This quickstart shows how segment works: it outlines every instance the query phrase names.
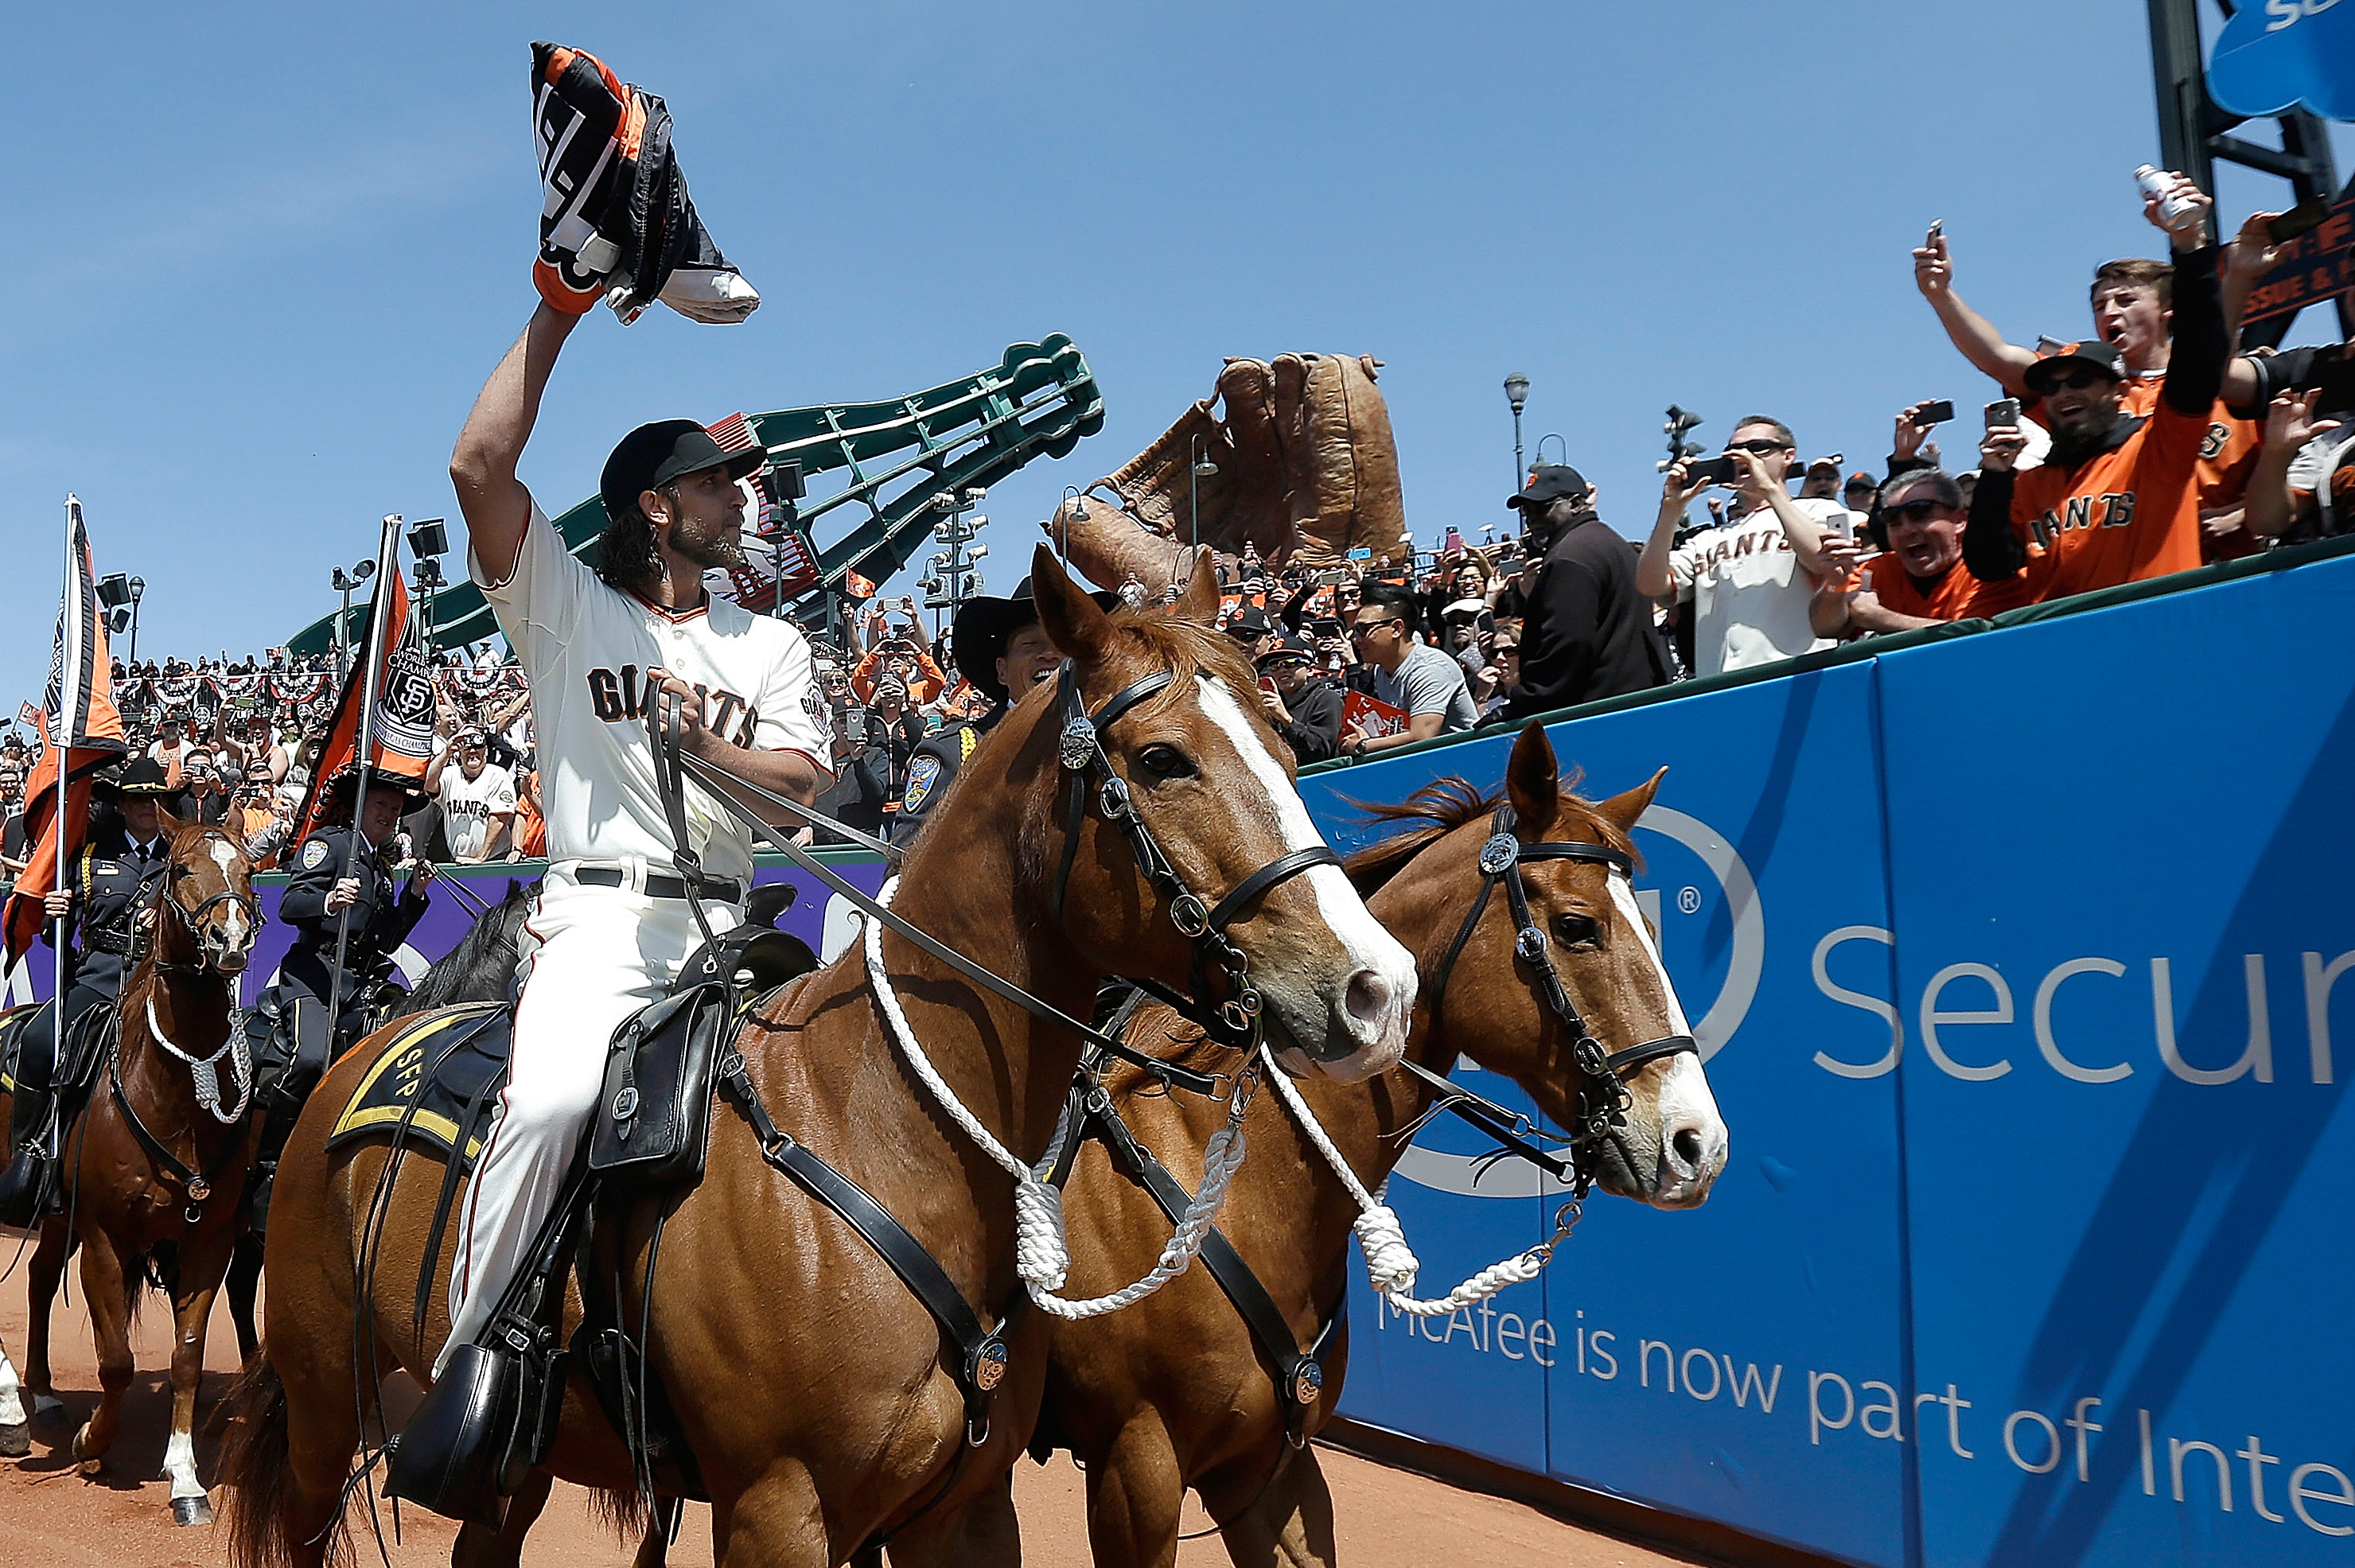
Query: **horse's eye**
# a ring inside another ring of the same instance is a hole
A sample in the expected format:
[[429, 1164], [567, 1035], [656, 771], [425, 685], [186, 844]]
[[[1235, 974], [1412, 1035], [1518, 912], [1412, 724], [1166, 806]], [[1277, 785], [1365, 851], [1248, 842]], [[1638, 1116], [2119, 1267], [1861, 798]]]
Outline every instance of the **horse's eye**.
[[1146, 748], [1140, 755], [1139, 762], [1144, 769], [1164, 780], [1193, 776], [1196, 771], [1189, 760], [1174, 747], [1165, 744], [1155, 744]]
[[1594, 920], [1576, 914], [1564, 912], [1555, 917], [1554, 925], [1556, 936], [1566, 947], [1591, 947], [1596, 945], [1599, 938], [1599, 929]]

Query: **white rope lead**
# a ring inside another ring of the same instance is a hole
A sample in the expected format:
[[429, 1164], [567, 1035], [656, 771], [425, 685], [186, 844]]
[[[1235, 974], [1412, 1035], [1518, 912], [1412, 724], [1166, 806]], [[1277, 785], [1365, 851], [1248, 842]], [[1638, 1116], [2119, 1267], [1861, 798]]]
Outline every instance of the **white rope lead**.
[[[1050, 1314], [1071, 1320], [1111, 1313], [1151, 1295], [1188, 1268], [1222, 1206], [1247, 1150], [1242, 1125], [1250, 1096], [1246, 1084], [1239, 1081], [1231, 1097], [1228, 1120], [1206, 1147], [1202, 1181], [1153, 1268], [1135, 1282], [1109, 1295], [1074, 1301], [1054, 1295], [1067, 1280], [1070, 1263], [1060, 1188], [1044, 1179], [1063, 1136], [1060, 1121], [1047, 1158], [1035, 1170], [1006, 1148], [953, 1093], [919, 1044], [890, 980], [881, 950], [882, 922], [866, 920], [865, 948], [871, 985], [896, 1044], [920, 1080], [957, 1125], [1015, 1181], [1017, 1269], [1035, 1302]], [[879, 905], [890, 907], [900, 879], [889, 878], [876, 896]]]
[[[152, 987], [145, 997], [146, 1020], [152, 1039], [189, 1068], [197, 1104], [223, 1125], [232, 1125], [241, 1118], [250, 1096], [251, 1068], [243, 1016], [231, 997], [229, 1033], [221, 1047], [209, 1057], [200, 1059], [182, 1050], [165, 1035], [156, 1016]], [[235, 1111], [226, 1111], [215, 1064], [229, 1055], [239, 1103]]]
[[1370, 1286], [1385, 1297], [1391, 1309], [1414, 1317], [1447, 1317], [1493, 1296], [1509, 1286], [1535, 1279], [1549, 1262], [1554, 1246], [1568, 1233], [1569, 1226], [1559, 1222], [1550, 1240], [1493, 1264], [1458, 1285], [1444, 1297], [1426, 1300], [1411, 1296], [1421, 1264], [1408, 1245], [1399, 1216], [1376, 1195], [1369, 1191], [1327, 1136], [1289, 1078], [1277, 1068], [1272, 1052], [1263, 1043], [1261, 1050], [1280, 1095], [1308, 1138], [1329, 1165], [1361, 1211], [1353, 1227], [1362, 1247]]

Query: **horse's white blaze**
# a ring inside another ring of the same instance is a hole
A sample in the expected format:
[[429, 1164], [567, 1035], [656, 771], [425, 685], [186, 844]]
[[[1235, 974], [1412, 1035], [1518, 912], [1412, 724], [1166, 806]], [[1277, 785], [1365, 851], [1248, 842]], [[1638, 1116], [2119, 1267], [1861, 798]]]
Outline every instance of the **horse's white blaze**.
[[[223, 924], [223, 940], [229, 951], [237, 952], [247, 945], [250, 935], [245, 913], [241, 908], [232, 904], [229, 908]], [[209, 854], [227, 880], [238, 857], [238, 848], [225, 839], [216, 838], [209, 844]]]
[[[1344, 1004], [1337, 1009], [1350, 1034], [1368, 1046], [1379, 1046], [1394, 1036], [1402, 1048], [1405, 1022], [1417, 992], [1417, 974], [1412, 955], [1373, 918], [1340, 868], [1321, 865], [1301, 875], [1315, 895], [1320, 918], [1342, 944], [1353, 975], [1361, 968], [1380, 976], [1390, 986], [1391, 1004], [1376, 1020], [1359, 1020]], [[1204, 713], [1224, 732], [1265, 795], [1286, 855], [1324, 842], [1296, 790], [1236, 699], [1223, 683], [1198, 675]]]
[[[1663, 1181], [1656, 1198], [1673, 1196], [1715, 1178], [1725, 1163], [1729, 1136], [1698, 1055], [1682, 1053], [1669, 1059], [1660, 1078], [1656, 1104], [1662, 1142]], [[1690, 1029], [1647, 922], [1625, 877], [1614, 873], [1607, 880], [1613, 902], [1624, 923], [1636, 933], [1658, 982], [1668, 1016], [1668, 1034], [1690, 1034]], [[1702, 1151], [1700, 1161], [1690, 1168], [1674, 1147], [1675, 1134], [1688, 1129], [1699, 1135]]]
[[27, 1420], [20, 1395], [18, 1375], [4, 1351], [0, 1351], [0, 1427], [23, 1426]]
[[164, 1473], [171, 1481], [170, 1498], [176, 1499], [204, 1497], [207, 1493], [197, 1478], [195, 1455], [191, 1435], [176, 1430], [169, 1438], [164, 1462]]

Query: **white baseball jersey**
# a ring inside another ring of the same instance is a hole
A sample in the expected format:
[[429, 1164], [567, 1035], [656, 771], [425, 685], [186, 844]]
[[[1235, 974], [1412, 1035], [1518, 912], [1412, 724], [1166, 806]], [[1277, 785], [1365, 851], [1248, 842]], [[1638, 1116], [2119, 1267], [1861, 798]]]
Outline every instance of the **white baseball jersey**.
[[[469, 549], [470, 575], [483, 590], [528, 678], [549, 861], [615, 864], [639, 859], [666, 868], [673, 851], [643, 719], [645, 671], [661, 667], [707, 693], [706, 723], [740, 747], [798, 752], [824, 773], [826, 747], [804, 702], [812, 687], [810, 649], [798, 628], [713, 596], [693, 612], [672, 612], [610, 586], [567, 551], [561, 538], [535, 502], [512, 574], [494, 583]], [[742, 880], [751, 874], [751, 834], [703, 790], [687, 785], [687, 823], [708, 876]]]
[[438, 796], [442, 814], [444, 832], [452, 855], [463, 861], [479, 860], [486, 846], [492, 816], [515, 814], [517, 796], [511, 773], [495, 763], [486, 763], [474, 780], [466, 780], [461, 762], [446, 763], [439, 777]]

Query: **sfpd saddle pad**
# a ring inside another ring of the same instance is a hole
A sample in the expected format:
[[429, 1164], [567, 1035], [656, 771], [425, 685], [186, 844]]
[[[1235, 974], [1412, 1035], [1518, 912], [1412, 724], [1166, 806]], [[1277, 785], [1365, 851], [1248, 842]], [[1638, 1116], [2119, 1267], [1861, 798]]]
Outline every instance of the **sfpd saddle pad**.
[[408, 1117], [407, 1140], [457, 1156], [469, 1168], [478, 1158], [491, 1113], [509, 1070], [513, 1014], [506, 1002], [469, 1004], [435, 1010], [400, 1021], [392, 1039], [382, 1047], [339, 1114], [327, 1141], [331, 1149], [366, 1137], [389, 1138]]

